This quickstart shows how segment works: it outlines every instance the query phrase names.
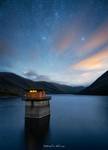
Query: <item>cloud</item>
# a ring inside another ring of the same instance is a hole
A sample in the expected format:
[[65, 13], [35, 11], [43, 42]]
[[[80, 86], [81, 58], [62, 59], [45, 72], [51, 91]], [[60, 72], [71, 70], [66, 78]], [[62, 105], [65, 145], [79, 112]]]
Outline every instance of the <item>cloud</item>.
[[36, 79], [38, 75], [36, 75], [38, 74], [33, 71], [29, 70], [29, 71], [23, 73], [24, 76], [32, 79]]
[[103, 49], [102, 51], [98, 52], [92, 56], [89, 57], [73, 65], [71, 65], [71, 69], [72, 68], [76, 70], [107, 70], [108, 68], [108, 48]]
[[66, 73], [67, 77], [67, 82], [68, 80], [70, 81], [75, 84], [76, 84], [76, 83], [80, 85], [81, 83], [81, 85], [85, 84], [86, 85], [90, 84], [100, 76], [106, 71], [108, 70], [108, 47], [104, 47], [106, 48], [100, 49], [102, 50], [96, 53], [91, 56], [89, 56], [82, 60], [74, 64], [71, 64], [68, 68]]
[[[57, 47], [55, 48], [61, 52], [63, 52], [71, 46], [71, 45], [75, 40], [75, 35], [76, 37], [75, 31], [72, 31], [72, 29], [64, 29], [67, 30], [63, 33], [59, 35], [61, 36], [58, 35], [55, 47]], [[66, 28], [68, 28], [67, 26]]]
[[81, 38], [81, 37], [86, 36], [86, 31], [89, 32], [90, 32], [90, 26], [87, 21], [88, 19], [88, 14], [90, 17], [91, 11], [90, 7], [88, 7], [88, 3], [85, 2], [85, 4], [79, 4], [81, 5], [80, 8], [81, 11], [76, 12], [75, 15], [75, 16], [70, 17], [66, 19], [65, 18], [63, 24], [61, 24], [60, 28], [57, 29], [55, 33], [55, 37], [54, 44], [55, 48], [58, 52], [63, 53], [68, 50], [72, 48], [70, 47], [76, 47], [80, 45], [82, 43]]
[[23, 73], [24, 77], [26, 77], [33, 80], [38, 81], [51, 81], [51, 79], [46, 75], [40, 75], [35, 72], [36, 71], [30, 70], [28, 71]]
[[108, 43], [108, 21], [105, 22], [105, 23], [98, 28], [94, 34], [94, 35], [91, 36], [85, 44], [81, 46], [78, 50], [83, 52], [87, 52], [93, 50], [94, 52], [94, 49], [98, 48], [103, 45], [107, 43]]
[[77, 44], [77, 41], [79, 37], [79, 34], [82, 32], [80, 24], [82, 23], [79, 21], [75, 21], [73, 24], [72, 21], [71, 21], [67, 24], [66, 24], [62, 27], [61, 28], [56, 34], [55, 38], [55, 42], [54, 44], [55, 48], [58, 52], [62, 53], [68, 49], [73, 45]]
[[87, 85], [92, 83], [93, 81], [94, 83], [94, 79], [95, 80], [105, 72], [103, 71], [84, 71], [80, 74], [79, 83], [80, 84], [87, 84]]
[[[68, 71], [64, 72], [64, 81], [72, 85], [84, 85], [88, 86], [89, 85], [93, 82], [106, 71], [104, 70], [81, 70], [79, 69], [77, 70], [73, 68], [70, 69], [72, 70], [66, 70]], [[63, 76], [60, 78], [63, 79]]]

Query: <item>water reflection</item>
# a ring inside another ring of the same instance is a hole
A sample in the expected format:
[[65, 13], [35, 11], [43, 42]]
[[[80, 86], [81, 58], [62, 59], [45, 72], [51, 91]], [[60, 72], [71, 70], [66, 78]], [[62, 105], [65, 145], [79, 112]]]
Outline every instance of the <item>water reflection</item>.
[[26, 142], [27, 150], [34, 150], [38, 149], [39, 150], [43, 149], [43, 145], [44, 141], [45, 140], [49, 130], [49, 126], [50, 116], [46, 116], [46, 117], [39, 119], [34, 119], [36, 118], [32, 119], [25, 119], [25, 132]]
[[[39, 120], [32, 119], [28, 120], [24, 120], [25, 114], [25, 103], [18, 98], [13, 100], [9, 99], [4, 100], [0, 99], [0, 150], [41, 150], [45, 149], [46, 150], [51, 149], [51, 150], [55, 149], [62, 150], [66, 149], [67, 150], [108, 150], [108, 97], [102, 96], [87, 96], [57, 95], [53, 95], [53, 98], [51, 102], [51, 118], [47, 117]], [[59, 144], [61, 148], [56, 148]], [[48, 149], [47, 145], [52, 147]], [[25, 127], [23, 126], [25, 121]], [[50, 121], [50, 127], [48, 126]], [[26, 144], [25, 142], [26, 139]], [[44, 148], [43, 146], [44, 143]]]

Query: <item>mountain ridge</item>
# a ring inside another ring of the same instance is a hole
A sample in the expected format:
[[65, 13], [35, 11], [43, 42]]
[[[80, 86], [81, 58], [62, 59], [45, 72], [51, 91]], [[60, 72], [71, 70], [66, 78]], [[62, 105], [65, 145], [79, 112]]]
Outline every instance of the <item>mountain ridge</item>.
[[69, 85], [60, 84], [52, 82], [42, 81], [33, 81], [29, 79], [25, 78], [14, 73], [8, 72], [0, 72], [0, 95], [23, 95], [26, 89], [31, 88], [41, 88], [45, 89], [46, 93], [51, 94], [74, 94], [80, 91], [82, 91], [80, 90], [84, 88], [81, 86], [77, 87], [67, 86]]
[[80, 94], [89, 95], [108, 95], [108, 71], [107, 71], [98, 78], [88, 87], [81, 91]]

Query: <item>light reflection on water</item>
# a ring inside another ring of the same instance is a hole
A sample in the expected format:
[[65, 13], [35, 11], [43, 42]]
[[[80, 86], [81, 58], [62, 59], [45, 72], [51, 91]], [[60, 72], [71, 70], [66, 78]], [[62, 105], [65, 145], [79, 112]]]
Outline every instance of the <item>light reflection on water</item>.
[[98, 149], [104, 150], [108, 149], [108, 97], [104, 96], [84, 96], [62, 95], [53, 95], [51, 102], [51, 117], [45, 119], [41, 121], [34, 120], [28, 121], [24, 119], [24, 115], [25, 111], [24, 102], [20, 98], [12, 99], [1, 99], [0, 104], [0, 150], [9, 150], [7, 149], [15, 150], [19, 150], [50, 149], [67, 149], [71, 150], [71, 149], [75, 150], [80, 149], [78, 150], [90, 149], [94, 150]]

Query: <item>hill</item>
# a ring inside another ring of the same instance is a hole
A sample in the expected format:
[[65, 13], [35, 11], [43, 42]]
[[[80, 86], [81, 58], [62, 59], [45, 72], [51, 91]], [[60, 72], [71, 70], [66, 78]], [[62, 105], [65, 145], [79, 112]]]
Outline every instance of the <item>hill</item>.
[[108, 71], [106, 72], [101, 76], [92, 84], [88, 87], [81, 91], [80, 94], [93, 95], [108, 95]]
[[25, 90], [29, 88], [41, 88], [45, 89], [46, 93], [51, 94], [73, 94], [78, 92], [84, 87], [74, 87], [66, 85], [59, 84], [57, 83], [42, 81], [33, 81], [20, 76], [13, 73], [7, 72], [0, 72], [0, 95], [23, 95]]

